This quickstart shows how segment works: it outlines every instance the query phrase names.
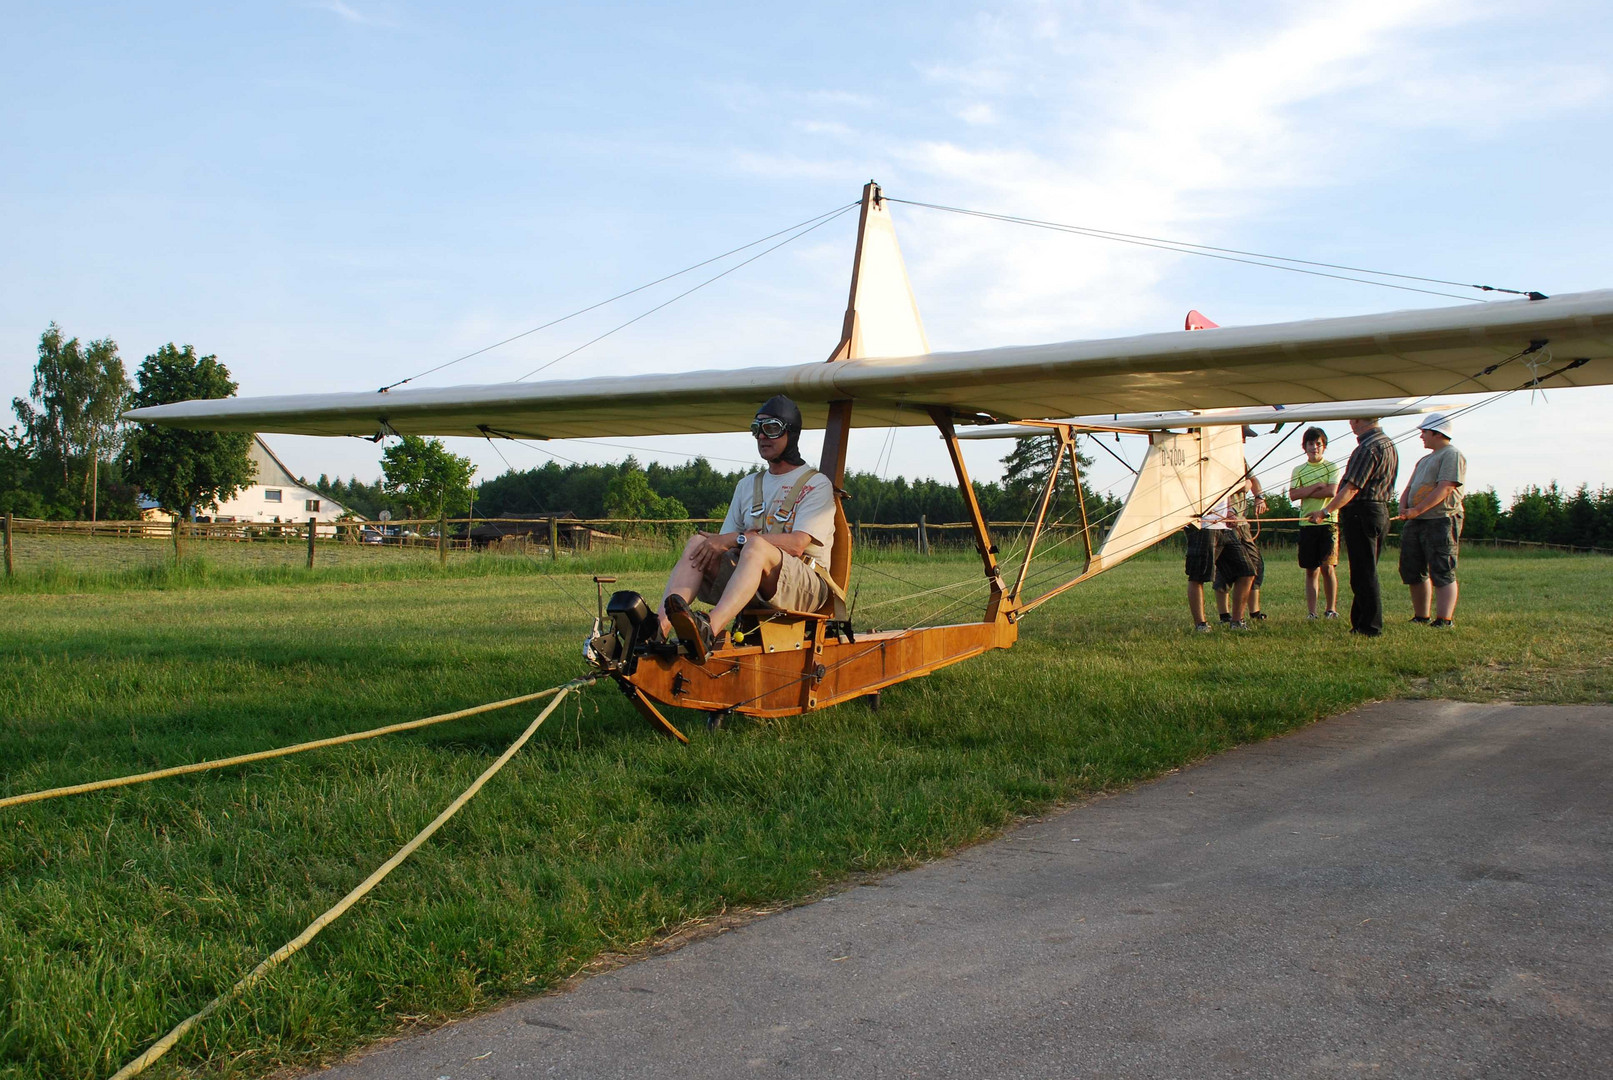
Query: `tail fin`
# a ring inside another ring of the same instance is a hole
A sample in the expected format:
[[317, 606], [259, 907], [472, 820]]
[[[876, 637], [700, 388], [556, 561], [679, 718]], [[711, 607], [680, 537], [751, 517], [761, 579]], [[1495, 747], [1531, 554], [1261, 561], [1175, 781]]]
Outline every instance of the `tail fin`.
[[1110, 568], [1171, 535], [1210, 508], [1236, 486], [1244, 474], [1244, 458], [1240, 428], [1219, 425], [1180, 433], [1162, 433], [1151, 436], [1151, 444], [1128, 498], [1083, 577], [1090, 576]]

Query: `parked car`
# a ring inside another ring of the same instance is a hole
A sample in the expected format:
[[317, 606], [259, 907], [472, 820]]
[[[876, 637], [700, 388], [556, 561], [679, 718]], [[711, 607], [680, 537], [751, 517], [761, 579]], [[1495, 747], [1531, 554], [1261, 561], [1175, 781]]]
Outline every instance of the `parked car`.
[[375, 523], [362, 526], [360, 534], [360, 542], [366, 544], [404, 544], [419, 536], [415, 531], [400, 525]]

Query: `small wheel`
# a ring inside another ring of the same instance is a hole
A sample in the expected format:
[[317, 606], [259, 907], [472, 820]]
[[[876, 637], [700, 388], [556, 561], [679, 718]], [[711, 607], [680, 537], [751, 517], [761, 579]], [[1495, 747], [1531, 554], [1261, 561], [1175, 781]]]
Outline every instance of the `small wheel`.
[[871, 711], [875, 712], [879, 711], [880, 705], [880, 693], [876, 692], [864, 696], [863, 699]]
[[716, 731], [721, 729], [726, 719], [732, 715], [732, 710], [722, 710], [709, 713], [707, 719], [707, 725], [708, 731]]

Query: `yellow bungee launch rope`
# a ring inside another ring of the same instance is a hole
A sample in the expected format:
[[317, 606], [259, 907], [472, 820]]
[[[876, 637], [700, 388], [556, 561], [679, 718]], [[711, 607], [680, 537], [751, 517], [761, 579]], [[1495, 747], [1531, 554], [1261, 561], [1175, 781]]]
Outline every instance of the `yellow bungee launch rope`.
[[185, 1020], [117, 1072], [111, 1080], [127, 1080], [139, 1074], [158, 1060], [193, 1028], [228, 1001], [244, 992], [260, 981], [271, 971], [308, 944], [328, 925], [337, 919], [377, 885], [426, 841], [479, 791], [526, 743], [569, 693], [593, 683], [594, 677], [584, 677], [546, 691], [556, 695], [508, 749], [428, 825], [340, 901], [313, 921], [303, 931], [264, 960], [232, 987]]
[[0, 798], [0, 809], [66, 796], [250, 763], [424, 727], [518, 705], [560, 692], [563, 688], [558, 687], [465, 709], [349, 734], [221, 759], [171, 767], [139, 774], [43, 790]]

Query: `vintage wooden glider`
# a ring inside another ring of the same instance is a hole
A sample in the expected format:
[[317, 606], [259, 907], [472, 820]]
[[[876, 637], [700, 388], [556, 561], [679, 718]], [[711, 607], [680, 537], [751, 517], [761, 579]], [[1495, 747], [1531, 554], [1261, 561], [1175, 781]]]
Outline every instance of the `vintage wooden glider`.
[[[1016, 642], [1020, 618], [1059, 593], [1158, 542], [1223, 498], [1245, 475], [1240, 425], [1374, 414], [1378, 398], [1392, 396], [1403, 412], [1429, 396], [1511, 390], [1532, 379], [1563, 387], [1613, 383], [1613, 291], [1248, 327], [1213, 327], [1123, 338], [945, 353], [931, 352], [912, 294], [887, 206], [876, 184], [864, 187], [850, 295], [840, 340], [827, 362], [535, 383], [183, 402], [131, 411], [128, 420], [181, 427], [322, 435], [455, 435], [538, 439], [737, 431], [747, 426], [759, 401], [784, 392], [798, 403], [808, 426], [826, 431], [820, 469], [841, 491], [850, 428], [934, 424], [949, 451], [980, 555], [987, 597], [975, 622], [859, 634], [841, 612], [750, 612], [740, 618], [737, 641], [724, 642], [700, 666], [652, 633], [656, 617], [636, 593], [616, 593], [589, 638], [584, 653], [596, 670], [616, 680], [640, 712], [670, 736], [685, 737], [657, 708], [658, 703], [723, 715], [786, 716], [878, 693], [882, 688]], [[1145, 434], [1151, 443], [1123, 511], [1094, 551], [1082, 508], [1084, 565], [1070, 580], [1027, 599], [1026, 580], [1059, 475], [1081, 430]], [[966, 471], [958, 429], [1007, 423], [1011, 434], [1040, 431], [1057, 441], [1056, 456], [1015, 581], [1007, 580]], [[843, 590], [850, 574], [852, 537], [838, 499], [830, 575]], [[1273, 404], [1313, 406], [1273, 413]]]

